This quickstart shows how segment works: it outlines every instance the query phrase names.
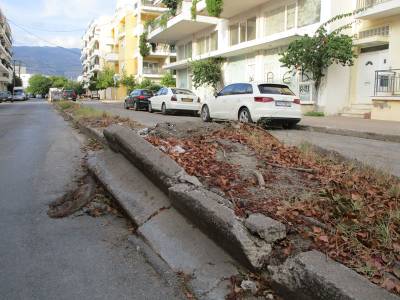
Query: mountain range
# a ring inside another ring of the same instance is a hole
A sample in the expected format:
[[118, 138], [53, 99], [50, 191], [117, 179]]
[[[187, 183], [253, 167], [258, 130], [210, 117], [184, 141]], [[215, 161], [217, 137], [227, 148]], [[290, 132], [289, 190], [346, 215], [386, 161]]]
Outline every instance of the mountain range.
[[27, 72], [31, 74], [56, 75], [65, 77], [76, 80], [78, 76], [82, 73], [82, 68], [80, 60], [80, 49], [74, 48], [48, 47], [14, 46], [13, 49], [13, 59], [21, 61], [23, 66], [27, 66]]

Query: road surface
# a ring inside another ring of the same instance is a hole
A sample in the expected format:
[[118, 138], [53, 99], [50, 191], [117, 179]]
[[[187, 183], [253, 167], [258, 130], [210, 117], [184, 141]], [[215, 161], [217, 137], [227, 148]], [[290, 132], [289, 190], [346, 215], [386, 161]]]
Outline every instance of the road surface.
[[80, 161], [83, 155], [81, 151], [83, 137], [76, 133], [45, 101], [34, 100], [22, 103], [0, 103], [0, 289], [0, 299], [69, 299], [176, 299], [173, 292], [127, 241], [129, 233], [124, 219], [111, 216], [92, 218], [87, 216], [73, 217], [58, 220], [50, 219], [46, 214], [48, 203], [64, 193], [80, 173]]

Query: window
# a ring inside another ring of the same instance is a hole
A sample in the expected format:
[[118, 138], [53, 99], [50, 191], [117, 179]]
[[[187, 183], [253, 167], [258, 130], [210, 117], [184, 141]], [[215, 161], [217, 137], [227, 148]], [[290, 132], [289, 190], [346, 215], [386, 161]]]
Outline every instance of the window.
[[172, 89], [173, 94], [178, 95], [176, 94], [185, 95], [194, 95], [194, 93], [192, 91], [184, 89]]
[[230, 44], [231, 46], [248, 41], [254, 40], [256, 37], [256, 17], [251, 18], [244, 21], [230, 26]]
[[239, 40], [238, 39], [239, 29], [238, 24], [235, 24], [230, 26], [230, 45], [232, 46], [238, 44]]
[[219, 32], [215, 31], [211, 34], [210, 39], [210, 49], [211, 51], [215, 51], [218, 50], [218, 33]]
[[291, 96], [295, 94], [290, 90], [290, 88], [289, 87], [285, 85], [273, 84], [263, 84], [258, 86], [261, 94], [270, 94], [285, 95], [289, 95]]
[[247, 20], [247, 41], [253, 40], [256, 39], [256, 17], [252, 18]]
[[218, 48], [218, 36], [217, 31], [216, 31], [212, 33], [212, 34], [205, 37], [201, 38], [197, 40], [197, 54], [200, 55], [213, 51], [217, 50]]
[[221, 91], [220, 90], [219, 96], [223, 96], [232, 95], [233, 93], [233, 89], [235, 85], [230, 85], [226, 87]]
[[233, 94], [251, 94], [253, 93], [253, 89], [251, 84], [246, 84], [242, 83], [244, 84], [235, 84], [233, 88]]
[[321, 0], [298, 0], [298, 27], [300, 27], [310, 25], [316, 23], [320, 21], [321, 7]]
[[268, 12], [265, 15], [265, 32], [267, 36], [270, 35], [277, 33], [282, 32], [285, 30], [285, 6], [278, 8]]
[[177, 49], [177, 59], [178, 61], [190, 58], [192, 57], [192, 42], [190, 42], [188, 43], [183, 45], [179, 45]]

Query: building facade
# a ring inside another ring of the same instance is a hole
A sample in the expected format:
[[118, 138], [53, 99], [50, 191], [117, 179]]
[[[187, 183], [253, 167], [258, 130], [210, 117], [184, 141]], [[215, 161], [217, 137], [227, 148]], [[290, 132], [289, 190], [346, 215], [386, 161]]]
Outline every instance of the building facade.
[[[223, 76], [224, 84], [235, 82], [259, 81], [288, 84], [301, 98], [303, 110], [322, 110], [328, 115], [342, 114], [352, 116], [368, 117], [376, 106], [385, 106], [380, 98], [374, 102], [374, 89], [379, 91], [385, 84], [394, 86], [394, 95], [398, 84], [398, 73], [394, 70], [398, 64], [400, 36], [398, 27], [400, 0], [268, 0], [252, 0], [246, 1], [234, 0], [226, 1], [221, 15], [218, 18], [207, 16], [205, 0], [198, 2], [196, 7], [197, 15], [195, 20], [192, 15], [192, 1], [184, 0], [176, 16], [170, 18], [165, 26], [155, 26], [150, 29], [149, 40], [154, 43], [169, 43], [174, 45], [177, 50], [177, 62], [167, 64], [166, 68], [177, 72], [177, 87], [193, 89], [190, 67], [190, 61], [213, 57], [223, 57], [226, 61], [223, 66]], [[328, 25], [327, 29], [332, 30], [349, 23], [355, 24], [353, 29], [348, 29], [346, 33], [355, 36], [355, 51], [359, 54], [354, 67], [344, 67], [335, 64], [327, 70], [317, 96], [313, 81], [306, 76], [294, 73], [282, 67], [278, 56], [294, 39], [307, 34], [312, 36], [320, 26], [331, 18], [340, 14], [357, 11], [361, 11], [354, 16]], [[212, 97], [212, 91], [208, 88], [199, 88], [196, 92], [202, 97]], [[375, 75], [378, 70], [389, 70], [390, 77], [385, 73]], [[370, 68], [369, 56], [378, 61]], [[375, 86], [374, 82], [381, 82], [383, 86]]]
[[8, 84], [12, 82], [13, 71], [12, 64], [12, 36], [11, 29], [7, 20], [5, 16], [0, 9], [0, 60], [1, 58], [0, 65], [0, 90], [2, 91], [7, 90]]
[[[166, 63], [171, 63], [176, 55], [169, 45], [163, 44], [152, 44], [150, 54], [144, 58], [140, 53], [139, 46], [140, 35], [144, 32], [144, 27], [145, 23], [156, 18], [166, 11], [166, 8], [153, 5], [153, 2], [148, 0], [119, 0], [115, 11], [113, 15], [108, 18], [107, 26], [99, 26], [99, 21], [93, 22], [87, 33], [83, 39], [84, 45], [90, 45], [84, 47], [82, 53], [82, 59], [84, 70], [83, 78], [90, 78], [91, 66], [97, 71], [103, 70], [106, 67], [110, 68], [116, 73], [116, 82], [125, 75], [133, 75], [138, 82], [144, 79], [149, 79], [155, 82], [159, 82], [166, 71], [163, 67]], [[117, 100], [125, 98], [128, 92], [126, 87], [120, 85], [118, 88], [111, 88], [101, 93], [102, 98]], [[96, 30], [99, 31], [99, 45], [98, 58], [93, 65], [87, 54], [93, 46], [96, 48], [97, 44], [90, 44], [90, 36], [96, 34]]]

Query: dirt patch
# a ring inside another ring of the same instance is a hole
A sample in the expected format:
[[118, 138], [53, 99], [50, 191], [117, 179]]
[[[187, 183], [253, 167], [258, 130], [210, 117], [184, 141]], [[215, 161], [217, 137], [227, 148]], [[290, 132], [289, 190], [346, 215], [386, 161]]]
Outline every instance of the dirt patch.
[[332, 258], [352, 268], [375, 283], [394, 293], [400, 294], [400, 184], [399, 179], [372, 169], [345, 161], [339, 161], [333, 156], [320, 155], [310, 147], [300, 148], [285, 146], [263, 129], [255, 126], [232, 124], [211, 124], [204, 128], [189, 127], [184, 125], [176, 126], [169, 124], [150, 132], [147, 140], [170, 156], [191, 175], [197, 176], [206, 187], [222, 194], [230, 201], [235, 212], [240, 217], [245, 217], [252, 213], [262, 213], [285, 223], [289, 229], [288, 238], [279, 245], [279, 254], [284, 259], [300, 251], [317, 248]]

